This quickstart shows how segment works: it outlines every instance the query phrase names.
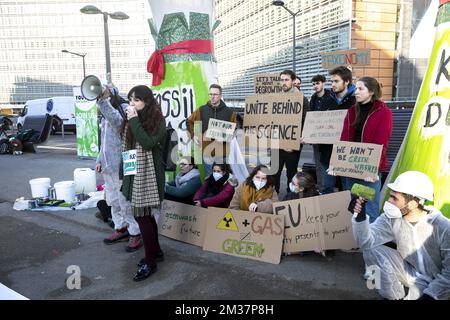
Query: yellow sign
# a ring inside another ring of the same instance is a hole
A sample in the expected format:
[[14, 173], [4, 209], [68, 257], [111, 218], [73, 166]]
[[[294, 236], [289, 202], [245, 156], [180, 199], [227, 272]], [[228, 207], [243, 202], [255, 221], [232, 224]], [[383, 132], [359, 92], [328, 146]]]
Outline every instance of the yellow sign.
[[234, 231], [238, 232], [239, 231], [234, 219], [230, 211], [228, 211], [216, 226], [217, 229]]

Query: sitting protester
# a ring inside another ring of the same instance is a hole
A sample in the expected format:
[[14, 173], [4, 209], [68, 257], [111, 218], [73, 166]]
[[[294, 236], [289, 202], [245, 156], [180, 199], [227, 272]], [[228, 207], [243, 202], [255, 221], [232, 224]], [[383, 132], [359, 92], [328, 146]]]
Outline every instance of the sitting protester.
[[208, 207], [210, 206], [215, 207], [228, 208], [229, 205], [234, 194], [235, 187], [237, 186], [237, 181], [232, 177], [231, 170], [227, 164], [218, 164], [214, 163], [212, 167], [213, 173], [207, 178], [202, 186], [196, 193], [193, 199], [196, 206]]
[[186, 156], [182, 158], [179, 163], [180, 171], [177, 175], [174, 180], [166, 184], [165, 191], [164, 199], [189, 204], [193, 204], [193, 197], [196, 192], [201, 186], [201, 182], [200, 175], [199, 171], [194, 163], [193, 157]]
[[268, 170], [267, 166], [260, 165], [255, 168], [246, 180], [246, 181], [239, 185], [235, 192], [229, 207], [231, 209], [241, 210], [255, 212], [272, 213], [273, 207], [272, 209], [273, 202], [278, 202], [278, 196], [274, 186], [275, 186], [273, 177], [266, 174]]
[[[396, 300], [400, 299], [409, 300], [415, 300], [450, 299], [450, 220], [444, 216], [438, 209], [424, 205], [425, 200], [433, 201], [433, 184], [430, 178], [422, 172], [414, 171], [408, 171], [399, 175], [394, 182], [387, 185], [390, 190], [390, 195], [388, 201], [384, 203], [384, 213], [370, 225], [363, 198], [354, 198], [349, 205], [349, 211], [355, 214], [352, 219], [353, 231], [357, 244], [363, 251], [363, 255], [366, 265], [372, 268], [372, 273], [375, 277], [378, 273], [379, 284], [377, 288], [381, 296], [387, 299]], [[394, 249], [386, 244], [393, 241], [398, 248]]]
[[316, 182], [311, 174], [304, 172], [298, 172], [292, 179], [291, 183], [289, 185], [290, 192], [284, 197], [283, 201], [294, 200], [305, 198], [312, 197], [320, 195], [317, 189]]

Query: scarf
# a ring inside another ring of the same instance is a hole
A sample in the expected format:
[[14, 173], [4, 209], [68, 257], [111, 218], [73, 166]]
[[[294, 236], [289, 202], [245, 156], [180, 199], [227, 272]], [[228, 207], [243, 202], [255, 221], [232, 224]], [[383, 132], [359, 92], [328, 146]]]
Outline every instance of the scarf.
[[200, 176], [199, 170], [194, 168], [190, 170], [190, 171], [183, 175], [182, 176], [180, 172], [175, 178], [175, 183], [177, 188], [178, 188], [190, 180]]
[[266, 200], [267, 199], [271, 199], [273, 195], [273, 187], [271, 186], [261, 188], [258, 192], [256, 189], [253, 185], [253, 183], [252, 182], [250, 186], [246, 183], [244, 183], [240, 201], [240, 209], [248, 211], [249, 209], [249, 205], [254, 202], [255, 203]]
[[[132, 183], [132, 189], [131, 204], [134, 216], [137, 217], [152, 215], [151, 207], [160, 207], [160, 202], [159, 195], [152, 150], [144, 150], [137, 140], [136, 142], [135, 138], [133, 143], [137, 152], [137, 164], [136, 162], [137, 172]], [[123, 137], [123, 150], [128, 150], [134, 148], [127, 148], [126, 138], [127, 134], [128, 126], [127, 124]]]

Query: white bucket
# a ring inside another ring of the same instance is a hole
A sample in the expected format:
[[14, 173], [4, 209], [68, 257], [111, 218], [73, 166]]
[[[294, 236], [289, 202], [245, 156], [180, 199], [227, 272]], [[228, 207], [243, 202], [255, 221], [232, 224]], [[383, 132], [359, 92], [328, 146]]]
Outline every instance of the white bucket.
[[95, 171], [89, 168], [77, 168], [74, 170], [74, 174], [75, 190], [76, 194], [84, 193], [87, 194], [91, 192], [95, 192], [96, 190], [96, 178]]
[[50, 178], [37, 178], [29, 180], [29, 181], [31, 188], [32, 198], [41, 198], [48, 197], [48, 189], [51, 185], [50, 182]]
[[55, 183], [54, 186], [56, 192], [56, 196], [57, 200], [63, 200], [70, 203], [76, 201], [75, 196], [75, 185], [74, 181], [62, 181]]

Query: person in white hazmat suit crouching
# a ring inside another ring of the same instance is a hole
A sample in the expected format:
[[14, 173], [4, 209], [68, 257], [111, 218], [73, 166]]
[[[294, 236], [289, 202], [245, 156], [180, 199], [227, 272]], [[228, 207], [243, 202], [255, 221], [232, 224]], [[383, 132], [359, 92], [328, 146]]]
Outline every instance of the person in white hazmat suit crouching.
[[[437, 208], [424, 206], [425, 200], [433, 201], [433, 183], [426, 174], [416, 171], [409, 171], [399, 175], [394, 182], [387, 185], [390, 190], [389, 200], [384, 205], [384, 214], [371, 224], [365, 213], [363, 198], [356, 198], [349, 204], [349, 210], [354, 213], [352, 220], [354, 237], [358, 245], [363, 251], [363, 255], [366, 265], [373, 273], [376, 288], [382, 297], [394, 300], [403, 299], [407, 300], [450, 299], [450, 221]], [[383, 244], [394, 242], [397, 249]]]
[[105, 184], [105, 190], [106, 202], [111, 208], [111, 214], [115, 229], [114, 233], [109, 237], [103, 240], [105, 244], [112, 244], [123, 241], [128, 241], [127, 247], [125, 248], [127, 252], [132, 252], [138, 249], [142, 246], [142, 241], [139, 227], [135, 219], [131, 209], [131, 204], [126, 200], [121, 191], [121, 183], [119, 177], [119, 168], [121, 164], [122, 150], [120, 132], [125, 116], [125, 110], [128, 105], [125, 100], [120, 97], [118, 93], [118, 89], [109, 85], [97, 100], [97, 105], [101, 114], [101, 146], [96, 163], [96, 171], [102, 174]]

